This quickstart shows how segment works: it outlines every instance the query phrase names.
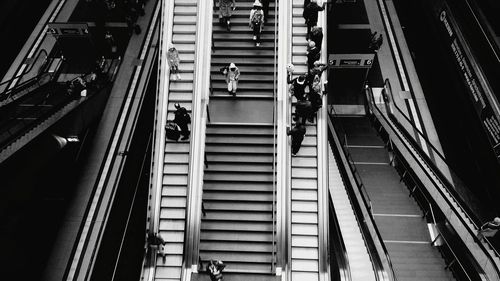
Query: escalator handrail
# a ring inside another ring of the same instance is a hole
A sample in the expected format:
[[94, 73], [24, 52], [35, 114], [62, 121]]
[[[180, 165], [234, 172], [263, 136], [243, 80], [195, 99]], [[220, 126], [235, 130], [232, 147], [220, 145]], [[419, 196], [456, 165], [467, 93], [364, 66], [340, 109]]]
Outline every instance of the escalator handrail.
[[[155, 119], [154, 121], [152, 159], [151, 164], [151, 177], [149, 189], [150, 197], [148, 204], [148, 213], [147, 228], [150, 233], [157, 233], [159, 229], [159, 220], [161, 205], [161, 195], [163, 174], [164, 152], [166, 139], [165, 130], [165, 126], [168, 112], [169, 88], [169, 83], [170, 71], [167, 61], [168, 43], [172, 41], [173, 34], [174, 1], [161, 0], [161, 9], [159, 45], [158, 68], [158, 79], [155, 108]], [[145, 261], [142, 268], [141, 277], [142, 280], [150, 281], [154, 280], [156, 268], [156, 254], [150, 251], [149, 260], [147, 256], [148, 250], [145, 254], [145, 259], [148, 259], [149, 264]]]
[[[434, 174], [448, 192], [450, 196], [454, 199], [459, 207], [461, 207], [465, 215], [467, 215], [475, 227], [479, 229], [478, 225], [476, 223], [471, 217], [466, 209], [463, 208], [463, 202], [460, 200], [451, 184], [447, 179], [429, 158], [427, 154], [422, 151], [421, 147], [416, 144], [416, 142], [399, 122], [392, 113], [388, 112], [389, 116], [389, 119], [384, 115], [382, 111], [376, 104], [373, 92], [370, 89], [369, 98], [370, 96], [369, 104], [371, 109], [375, 108], [389, 126], [391, 126], [392, 130], [401, 132], [405, 137], [405, 138], [425, 162], [425, 164]], [[469, 228], [463, 217], [460, 213], [460, 211], [455, 208], [448, 198], [438, 186], [436, 188], [448, 205], [468, 231], [476, 243], [487, 256], [499, 277], [500, 275], [500, 270], [496, 265], [495, 261], [481, 241], [477, 238], [476, 233]], [[485, 241], [491, 248], [496, 256], [499, 257], [498, 253], [491, 243], [486, 238]], [[425, 172], [425, 170], [420, 161], [416, 161], [421, 167]], [[428, 177], [432, 179], [431, 175], [426, 173]], [[396, 129], [392, 126], [398, 127]]]
[[[453, 186], [454, 186], [430, 158], [428, 154], [423, 152], [422, 149], [404, 126], [399, 121], [393, 113], [388, 112], [389, 117], [399, 129], [406, 138], [412, 145], [430, 168], [438, 177], [453, 198], [469, 218], [478, 230], [482, 224], [482, 223], [475, 213], [465, 202]], [[440, 152], [425, 135], [420, 132], [407, 116], [403, 112], [395, 102], [390, 103], [390, 101], [394, 101], [394, 97], [389, 79], [385, 79], [386, 88], [389, 89], [390, 99], [389, 103], [393, 105], [396, 109], [406, 120], [412, 127], [413, 131], [417, 132], [421, 138], [423, 138], [428, 146], [432, 148], [432, 152], [438, 155], [439, 157], [453, 173], [457, 179], [457, 173], [453, 172], [445, 157]], [[486, 241], [491, 247], [495, 254], [500, 257], [500, 254], [486, 238]], [[381, 114], [381, 116], [385, 117], [376, 104], [374, 105]], [[461, 184], [465, 186], [462, 180], [459, 178]], [[371, 93], [373, 100], [374, 101], [373, 93]]]
[[46, 74], [46, 72], [41, 72], [43, 64], [38, 70], [36, 75], [18, 84], [9, 85], [13, 83], [17, 83], [21, 78], [30, 73], [39, 57], [43, 52], [45, 55], [44, 64], [48, 57], [47, 51], [45, 49], [41, 49], [38, 53], [34, 62], [19, 75], [15, 77], [9, 79], [0, 83], [0, 90], [3, 86], [7, 85], [5, 89], [0, 94], [0, 100], [7, 99], [11, 96], [6, 93], [15, 91], [19, 88], [23, 87], [28, 84], [32, 83], [34, 81], [38, 81], [42, 76]]
[[[357, 221], [360, 227], [362, 236], [367, 244], [368, 252], [372, 261], [373, 268], [375, 272], [375, 277], [377, 281], [397, 281], [392, 262], [385, 244], [376, 224], [371, 209], [371, 204], [370, 199], [366, 197], [367, 193], [361, 191], [364, 187], [362, 183], [356, 177], [357, 170], [350, 164], [354, 163], [348, 159], [348, 152], [341, 142], [332, 120], [329, 117], [328, 122], [330, 146], [333, 152], [338, 154], [339, 158], [338, 163], [344, 166], [339, 170], [344, 177], [344, 183], [347, 184], [346, 190], [354, 210]], [[360, 196], [371, 224], [371, 228], [367, 223], [360, 204], [355, 193], [355, 186], [360, 193]], [[380, 253], [372, 236], [374, 234], [369, 229], [373, 229], [376, 238], [386, 260], [388, 270], [384, 267]], [[390, 277], [388, 273], [389, 269]]]
[[[330, 263], [329, 252], [325, 249], [329, 249], [329, 231], [328, 227], [329, 219], [329, 203], [328, 199], [329, 183], [328, 142], [328, 120], [327, 106], [322, 106], [317, 113], [317, 159], [318, 199], [318, 228], [319, 248], [320, 252], [319, 259], [319, 265], [320, 273], [325, 276], [324, 280], [330, 279]], [[323, 34], [328, 34], [326, 10], [318, 14], [318, 26], [323, 28]], [[328, 55], [327, 48], [327, 38], [322, 41], [320, 62], [327, 62]], [[322, 90], [322, 104], [327, 105], [327, 91]], [[321, 77], [321, 84], [323, 88], [325, 84], [327, 72], [323, 71]]]
[[330, 253], [333, 249], [332, 248], [338, 249], [341, 251], [334, 251], [336, 259], [335, 261], [339, 268], [340, 281], [351, 281], [352, 279], [347, 251], [342, 234], [338, 221], [335, 209], [332, 200], [332, 196], [329, 192], [329, 205], [330, 217], [333, 222], [333, 226], [335, 230], [330, 237], [335, 239], [330, 239], [337, 242], [338, 247], [334, 247], [331, 244]]
[[275, 0], [275, 6], [279, 6], [278, 13], [278, 48], [279, 54], [277, 58], [277, 127], [277, 182], [276, 191], [277, 197], [276, 208], [277, 228], [276, 226], [277, 240], [277, 269], [282, 271], [281, 277], [282, 281], [291, 280], [289, 272], [291, 267], [291, 216], [290, 212], [291, 208], [291, 155], [289, 147], [289, 139], [286, 133], [287, 129], [291, 124], [290, 110], [291, 106], [291, 102], [288, 93], [287, 74], [286, 64], [291, 61], [292, 55], [292, 3], [288, 0]]

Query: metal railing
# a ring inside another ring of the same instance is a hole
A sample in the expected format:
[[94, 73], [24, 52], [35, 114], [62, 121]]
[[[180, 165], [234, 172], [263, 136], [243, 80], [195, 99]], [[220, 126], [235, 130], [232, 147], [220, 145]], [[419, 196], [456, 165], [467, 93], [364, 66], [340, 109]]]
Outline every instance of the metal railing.
[[[466, 228], [469, 235], [484, 253], [490, 261], [490, 267], [494, 269], [498, 278], [500, 278], [500, 271], [494, 259], [500, 256], [492, 244], [485, 238], [485, 242], [491, 250], [491, 253], [476, 236], [476, 231], [480, 229], [481, 222], [474, 211], [470, 209], [467, 203], [470, 198], [462, 198], [464, 195], [465, 186], [458, 176], [447, 163], [447, 161], [437, 148], [428, 140], [426, 136], [416, 129], [410, 120], [393, 101], [393, 96], [390, 85], [389, 80], [386, 80], [386, 85], [381, 97], [382, 101], [377, 103], [374, 94], [368, 86], [365, 87], [368, 101], [370, 109], [376, 118], [387, 123], [393, 131], [402, 134], [398, 137], [407, 141], [409, 146], [403, 143], [409, 151], [414, 150], [416, 154], [412, 155], [431, 183], [435, 186], [437, 191], [458, 219], [462, 225]], [[416, 132], [420, 139], [425, 141], [428, 149], [432, 149], [429, 154], [439, 158], [434, 159], [424, 152], [420, 144], [411, 136]], [[468, 225], [466, 219], [468, 219], [475, 229], [471, 229]], [[378, 104], [384, 104], [384, 108], [380, 108]], [[412, 133], [408, 132], [408, 128], [413, 129]], [[422, 161], [417, 161], [419, 156]]]
[[[330, 135], [330, 144], [334, 152], [336, 152], [339, 159], [339, 163], [343, 164], [345, 170], [340, 170], [344, 177], [344, 183], [347, 184], [346, 190], [354, 210], [361, 233], [368, 249], [368, 253], [372, 262], [376, 280], [397, 280], [390, 257], [384, 243], [381, 235], [376, 225], [372, 210], [372, 204], [361, 177], [347, 148], [346, 134], [341, 122], [336, 122], [334, 127], [333, 121], [329, 119], [328, 123]], [[333, 105], [330, 109], [329, 115], [332, 117], [336, 115]], [[363, 206], [358, 202], [363, 202]]]

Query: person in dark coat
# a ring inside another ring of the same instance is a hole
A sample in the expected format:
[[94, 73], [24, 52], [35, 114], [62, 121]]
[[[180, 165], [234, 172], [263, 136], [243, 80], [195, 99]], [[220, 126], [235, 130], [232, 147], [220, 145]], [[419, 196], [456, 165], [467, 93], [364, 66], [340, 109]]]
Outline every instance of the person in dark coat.
[[166, 241], [162, 238], [160, 234], [156, 233], [153, 233], [149, 232], [147, 237], [147, 241], [149, 245], [151, 248], [156, 250], [158, 254], [162, 256], [163, 257], [163, 261], [165, 262], [166, 256], [166, 254], [164, 250], [164, 246], [166, 245]]
[[305, 88], [307, 85], [306, 81], [306, 77], [305, 75], [301, 75], [296, 78], [292, 79], [291, 80], [292, 75], [290, 72], [288, 76], [287, 75], [287, 80], [288, 84], [292, 84], [292, 88], [293, 94], [296, 98], [298, 100], [305, 100], [306, 98]]
[[309, 40], [315, 42], [316, 47], [320, 50], [321, 50], [322, 43], [323, 37], [323, 31], [321, 27], [315, 26], [311, 28], [311, 30], [309, 34]]
[[264, 14], [264, 21], [266, 24], [268, 20], [269, 8], [270, 0], [260, 0]]
[[311, 0], [311, 2], [306, 6], [304, 10], [303, 15], [306, 21], [307, 27], [307, 37], [310, 32], [312, 27], [317, 25], [318, 19], [318, 12], [324, 10], [325, 2], [320, 6], [318, 4], [318, 0]]
[[175, 123], [180, 127], [181, 131], [181, 135], [183, 135], [182, 140], [186, 140], [189, 139], [190, 133], [188, 126], [188, 125], [191, 121], [191, 119], [186, 109], [186, 108], [179, 106], [181, 105], [177, 103], [173, 106], [177, 109], [174, 114], [175, 115], [174, 120]]
[[291, 145], [292, 151], [292, 155], [296, 155], [300, 149], [302, 141], [303, 141], [305, 133], [306, 133], [306, 127], [302, 124], [298, 123], [292, 130], [288, 129], [287, 134], [287, 135], [291, 135], [292, 139], [292, 143]]
[[311, 0], [304, 0], [303, 9], [303, 16], [307, 24], [307, 18], [306, 11], [307, 11], [306, 9], [309, 4], [310, 4]]
[[372, 33], [371, 41], [369, 45], [369, 49], [374, 52], [377, 52], [381, 46], [383, 42], [383, 35], [379, 33], [377, 37], [377, 32], [373, 32], [375, 33]]
[[307, 100], [301, 100], [297, 102], [295, 106], [295, 112], [296, 120], [298, 123], [305, 124], [307, 119], [311, 120], [312, 116], [313, 116], [314, 112], [311, 101]]
[[223, 280], [222, 270], [227, 266], [221, 261], [219, 259], [218, 261], [210, 260], [208, 264], [207, 265], [206, 269], [210, 277], [211, 281], [218, 281]]
[[310, 41], [309, 44], [309, 46], [307, 54], [307, 60], [308, 70], [314, 68], [314, 63], [320, 59], [320, 49], [316, 47], [316, 45], [314, 41]]

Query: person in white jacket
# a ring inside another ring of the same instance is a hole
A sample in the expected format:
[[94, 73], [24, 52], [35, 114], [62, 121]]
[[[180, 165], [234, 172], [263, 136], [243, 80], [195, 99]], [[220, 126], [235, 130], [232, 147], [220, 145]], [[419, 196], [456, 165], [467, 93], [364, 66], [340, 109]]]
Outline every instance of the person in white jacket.
[[238, 87], [238, 81], [240, 76], [240, 72], [239, 70], [234, 63], [230, 63], [229, 67], [224, 67], [222, 70], [222, 74], [225, 76], [228, 87], [228, 93], [234, 96], [236, 96], [236, 92]]

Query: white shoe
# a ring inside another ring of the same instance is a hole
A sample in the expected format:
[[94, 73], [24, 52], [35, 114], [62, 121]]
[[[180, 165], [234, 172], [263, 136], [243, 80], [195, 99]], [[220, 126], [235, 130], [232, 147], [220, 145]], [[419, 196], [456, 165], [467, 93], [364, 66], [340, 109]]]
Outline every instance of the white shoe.
[[176, 75], [172, 75], [172, 80], [175, 81], [177, 80], [177, 76]]
[[259, 47], [260, 45], [260, 43], [256, 43], [256, 46]]
[[176, 79], [181, 80], [181, 76], [178, 72], [177, 77], [178, 78]]
[[257, 38], [256, 36], [253, 36], [253, 37], [254, 42]]

